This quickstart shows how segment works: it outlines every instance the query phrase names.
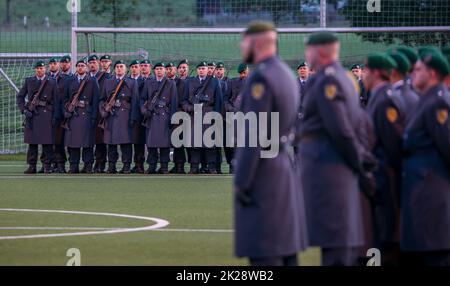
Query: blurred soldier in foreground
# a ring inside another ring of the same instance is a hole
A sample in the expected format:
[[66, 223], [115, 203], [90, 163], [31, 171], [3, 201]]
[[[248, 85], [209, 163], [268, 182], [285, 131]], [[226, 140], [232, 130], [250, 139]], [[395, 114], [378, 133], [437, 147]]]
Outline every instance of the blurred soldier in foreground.
[[364, 149], [360, 142], [357, 132], [361, 117], [361, 108], [358, 100], [357, 85], [352, 75], [343, 68], [339, 62], [339, 55], [340, 45], [336, 35], [326, 32], [320, 32], [310, 36], [306, 43], [306, 60], [310, 67], [317, 72], [307, 83], [304, 101], [303, 116], [299, 123], [298, 141], [298, 159], [300, 171], [300, 180], [304, 190], [305, 198], [306, 217], [308, 222], [308, 232], [311, 245], [322, 247], [322, 265], [355, 265], [360, 252], [360, 248], [364, 245], [364, 239], [360, 191], [358, 183], [358, 175], [364, 172], [362, 165], [362, 156]]
[[420, 60], [416, 63], [413, 75], [413, 85], [420, 95], [420, 100], [413, 112], [406, 128], [404, 139], [404, 151], [406, 155], [403, 161], [403, 168], [401, 211], [401, 249], [406, 252], [405, 264], [413, 266], [423, 265], [450, 266], [450, 163], [450, 122], [449, 118], [450, 108], [450, 99], [447, 89], [443, 83], [443, 79], [449, 74], [449, 67], [444, 57], [437, 51], [419, 51]]
[[[245, 62], [255, 64], [255, 69], [247, 80], [243, 92], [242, 110], [244, 113], [279, 112], [279, 139], [280, 149], [278, 155], [273, 158], [261, 158], [261, 151], [265, 149], [259, 146], [238, 148], [236, 154], [237, 167], [234, 181], [235, 193], [235, 252], [238, 257], [248, 257], [252, 266], [292, 266], [297, 265], [297, 253], [306, 247], [306, 229], [304, 221], [304, 208], [301, 193], [295, 181], [293, 160], [288, 153], [288, 144], [290, 135], [296, 119], [298, 104], [298, 85], [288, 66], [277, 57], [277, 32], [271, 23], [257, 22], [248, 26], [241, 43], [241, 51]], [[249, 130], [245, 130], [246, 146], [249, 146]], [[269, 122], [259, 122], [259, 124], [269, 124]]]
[[38, 156], [38, 145], [42, 145], [42, 151], [44, 154], [44, 173], [48, 174], [52, 172], [51, 165], [54, 156], [53, 145], [55, 142], [55, 126], [57, 121], [60, 117], [60, 104], [57, 92], [57, 84], [56, 80], [46, 75], [46, 67], [44, 61], [37, 61], [34, 66], [36, 75], [26, 78], [24, 84], [17, 95], [17, 104], [22, 114], [25, 114], [24, 127], [24, 143], [29, 144], [27, 154], [27, 162], [29, 166], [27, 170], [25, 170], [24, 174], [32, 174], [36, 173], [36, 167]]

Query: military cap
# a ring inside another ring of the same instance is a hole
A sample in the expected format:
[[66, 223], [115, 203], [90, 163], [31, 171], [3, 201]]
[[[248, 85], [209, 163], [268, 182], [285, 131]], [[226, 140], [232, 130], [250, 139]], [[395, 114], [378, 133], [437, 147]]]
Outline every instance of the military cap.
[[306, 61], [300, 61], [298, 65], [297, 66], [297, 70], [302, 67], [307, 67], [308, 65]]
[[165, 67], [175, 67], [174, 63], [172, 62], [170, 62], [166, 64]]
[[395, 61], [397, 66], [395, 69], [402, 74], [405, 74], [410, 70], [411, 66], [410, 62], [405, 54], [404, 54], [396, 49], [395, 49], [388, 51], [388, 55]]
[[362, 66], [359, 64], [353, 64], [350, 69], [350, 70], [357, 69], [362, 69]]
[[204, 61], [200, 62], [199, 62], [196, 67], [197, 68], [205, 66], [208, 66], [208, 64]]
[[212, 62], [208, 62], [207, 65], [208, 66], [212, 66], [216, 67], [216, 64], [213, 60]]
[[68, 55], [64, 55], [66, 56], [61, 57], [60, 62], [63, 63], [69, 63], [71, 61], [71, 57]]
[[189, 63], [187, 59], [184, 59], [182, 60], [178, 63], [177, 68], [182, 64], [188, 64], [189, 66]]
[[247, 28], [244, 33], [246, 35], [251, 35], [265, 32], [272, 31], [276, 31], [276, 27], [275, 26], [272, 22], [260, 21], [255, 21], [251, 23], [250, 24]]
[[118, 60], [114, 63], [114, 67], [115, 69], [116, 65], [120, 64], [124, 64], [125, 66], [125, 62], [122, 60]]
[[49, 63], [54, 63], [58, 62], [56, 58], [54, 57], [49, 59]]
[[152, 64], [151, 60], [145, 59], [143, 60], [142, 61], [141, 59], [140, 64], [148, 64], [152, 65]]
[[402, 53], [407, 57], [409, 61], [411, 66], [413, 66], [416, 62], [418, 59], [418, 55], [416, 51], [411, 47], [407, 46], [399, 46], [394, 48], [395, 49]]
[[237, 72], [240, 73], [244, 72], [247, 68], [248, 70], [248, 65], [244, 63], [243, 63], [239, 64], [239, 65], [237, 69]]
[[79, 59], [76, 63], [76, 67], [79, 63], [82, 63], [86, 65], [87, 64], [85, 58], [83, 58]]
[[443, 55], [439, 50], [435, 50], [426, 48], [424, 49], [420, 48], [419, 51], [419, 56], [421, 61], [428, 67], [435, 70], [443, 76], [447, 76], [450, 72], [450, 68], [446, 58]]
[[156, 64], [155, 62], [154, 68], [161, 67], [165, 67], [165, 64], [162, 62], [157, 62]]
[[423, 47], [419, 47], [418, 50], [419, 58], [421, 58], [423, 54], [432, 53], [441, 53], [439, 49], [435, 47], [431, 46], [421, 46]]
[[94, 54], [95, 55], [90, 55], [88, 58], [88, 62], [92, 61], [96, 61], [99, 60], [98, 56]]
[[45, 67], [45, 62], [41, 60], [37, 60], [39, 61], [35, 62], [34, 68], [43, 67]]
[[100, 57], [100, 61], [103, 60], [111, 60], [111, 56], [107, 54], [104, 55]]
[[217, 68], [225, 68], [225, 64], [222, 62], [218, 62], [217, 64]]
[[333, 33], [324, 31], [314, 33], [307, 37], [305, 43], [307, 45], [318, 45], [329, 44], [334, 43], [339, 41], [338, 37]]
[[130, 67], [134, 65], [139, 65], [140, 63], [140, 61], [138, 60], [134, 60], [132, 61], [131, 61], [129, 65]]
[[450, 46], [446, 46], [445, 48], [444, 46], [441, 50], [442, 54], [445, 56], [446, 56], [450, 55]]
[[375, 53], [369, 54], [366, 60], [365, 66], [366, 66], [371, 69], [390, 70], [397, 67], [396, 61], [391, 57], [388, 55], [384, 53], [377, 52]]

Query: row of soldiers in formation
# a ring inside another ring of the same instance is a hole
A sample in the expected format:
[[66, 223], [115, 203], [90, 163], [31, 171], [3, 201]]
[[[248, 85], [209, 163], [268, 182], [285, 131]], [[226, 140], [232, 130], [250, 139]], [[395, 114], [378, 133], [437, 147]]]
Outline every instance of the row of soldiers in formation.
[[[97, 56], [92, 54], [87, 60], [81, 59], [76, 62], [76, 73], [71, 73], [71, 58], [67, 55], [58, 60], [54, 58], [50, 59], [47, 67], [45, 62], [39, 60], [35, 65], [35, 75], [27, 78], [17, 96], [17, 103], [25, 118], [24, 123], [25, 143], [29, 144], [27, 155], [28, 168], [25, 174], [37, 173], [38, 145], [42, 145], [42, 173], [66, 173], [66, 147], [69, 154], [69, 173], [104, 173], [108, 162], [107, 173], [112, 174], [117, 173], [116, 164], [118, 160], [118, 145], [121, 150], [123, 167], [119, 172], [124, 174], [133, 173], [163, 174], [172, 173], [184, 174], [186, 160], [190, 163], [190, 173], [221, 173], [222, 157], [222, 148], [173, 148], [174, 167], [169, 172], [168, 167], [171, 145], [171, 131], [176, 126], [171, 124], [171, 116], [178, 111], [184, 111], [193, 116], [193, 105], [201, 102], [204, 114], [209, 111], [224, 112], [237, 111], [241, 100], [239, 95], [249, 72], [247, 64], [239, 64], [237, 71], [239, 76], [232, 79], [226, 78], [224, 62], [201, 62], [196, 65], [197, 76], [189, 77], [189, 60], [181, 60], [176, 67], [172, 62], [166, 63], [160, 62], [153, 64], [148, 60], [134, 60], [128, 66], [120, 59], [113, 64], [114, 74], [110, 70], [112, 61], [109, 55]], [[233, 168], [234, 148], [225, 146], [224, 151], [231, 174]], [[144, 169], [146, 146], [148, 169]], [[197, 102], [199, 93], [206, 97]], [[79, 170], [80, 160], [84, 163], [83, 168]], [[134, 167], [130, 168], [133, 160]], [[160, 166], [157, 170], [157, 162]]]
[[[299, 78], [296, 83], [287, 66], [276, 55], [277, 35], [273, 24], [263, 22], [251, 25], [244, 34], [241, 48], [247, 60], [251, 59], [255, 65], [243, 91], [242, 111], [278, 111], [280, 115], [280, 142], [294, 134], [294, 161], [284, 147], [274, 159], [261, 159], [253, 148], [238, 148], [236, 155], [237, 166], [234, 179], [235, 197], [235, 222], [236, 256], [249, 257], [252, 265], [296, 265], [298, 252], [309, 246], [322, 247], [322, 265], [363, 265], [381, 260], [381, 265], [450, 265], [450, 60], [450, 48], [421, 47], [417, 49], [400, 45], [383, 53], [371, 53], [365, 60], [362, 72], [359, 65], [353, 67], [360, 83], [339, 61], [339, 38], [330, 32], [316, 33], [307, 38], [305, 57], [308, 64], [316, 73], [309, 78], [306, 64], [299, 66]], [[366, 92], [359, 93], [361, 84]]]

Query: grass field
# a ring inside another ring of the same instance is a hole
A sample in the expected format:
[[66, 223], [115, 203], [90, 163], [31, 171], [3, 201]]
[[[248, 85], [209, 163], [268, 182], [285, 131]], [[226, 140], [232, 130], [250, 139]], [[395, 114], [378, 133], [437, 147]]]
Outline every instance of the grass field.
[[[1, 156], [0, 168], [0, 265], [65, 265], [69, 258], [65, 252], [71, 248], [78, 248], [81, 253], [81, 265], [246, 265], [247, 260], [234, 258], [233, 247], [232, 177], [228, 175], [204, 176], [157, 176], [135, 175], [128, 176], [44, 175], [26, 176], [21, 174], [26, 166], [22, 160], [24, 155]], [[146, 227], [155, 222], [128, 218], [96, 215], [38, 212], [13, 211], [4, 209], [62, 210], [121, 214], [159, 218], [171, 223], [160, 230], [152, 230], [124, 233], [59, 237], [17, 238], [17, 236], [92, 231], [98, 228], [116, 229]], [[302, 265], [318, 265], [320, 255], [318, 249], [310, 249], [301, 255]], [[18, 239], [4, 240], [4, 236], [14, 236]], [[59, 229], [69, 227], [77, 229]], [[27, 229], [16, 229], [21, 226]], [[44, 229], [33, 229], [39, 227]]]

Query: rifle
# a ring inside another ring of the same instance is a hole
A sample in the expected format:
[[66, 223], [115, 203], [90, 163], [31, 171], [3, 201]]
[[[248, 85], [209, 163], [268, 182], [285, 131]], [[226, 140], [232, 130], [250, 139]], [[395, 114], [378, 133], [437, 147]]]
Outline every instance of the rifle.
[[[71, 113], [75, 111], [75, 109], [78, 105], [79, 101], [79, 97], [81, 94], [87, 81], [87, 75], [86, 75], [80, 85], [76, 93], [71, 97], [72, 99], [67, 103], [65, 107], [68, 112]], [[61, 127], [67, 130], [70, 130], [69, 125], [70, 118], [65, 118], [63, 122], [61, 123]]]
[[[36, 109], [36, 107], [38, 104], [39, 97], [45, 85], [48, 80], [48, 76], [45, 76], [38, 90], [33, 96], [32, 100], [27, 102], [26, 108], [31, 112], [36, 114], [37, 115], [38, 113]], [[22, 126], [26, 126], [27, 121], [30, 121], [27, 123], [31, 123], [32, 118], [29, 118], [25, 117], [22, 123]]]
[[[106, 112], [112, 112], [113, 107], [114, 107], [117, 95], [119, 92], [125, 80], [126, 76], [126, 74], [121, 80], [117, 86], [113, 94], [109, 97], [105, 103], [104, 108]], [[104, 129], [106, 128], [106, 119], [104, 116], [100, 121], [98, 125], [99, 128]]]
[[[160, 89], [155, 92], [153, 97], [149, 104], [148, 98], [144, 103], [144, 109], [145, 111], [149, 110], [152, 112], [154, 111], [156, 103], [159, 98], [160, 93], [162, 92], [168, 79], [166, 78], [164, 78], [164, 80]], [[141, 124], [143, 126], [147, 127], [148, 122], [147, 122], [151, 116], [147, 116], [149, 117], [145, 117]]]
[[191, 96], [190, 101], [194, 104], [198, 104], [203, 102], [204, 100], [205, 102], [205, 97], [204, 92], [208, 86], [213, 76], [207, 76], [206, 82], [204, 83], [199, 92], [197, 92], [198, 90], [196, 92], [193, 96], [193, 99]]

